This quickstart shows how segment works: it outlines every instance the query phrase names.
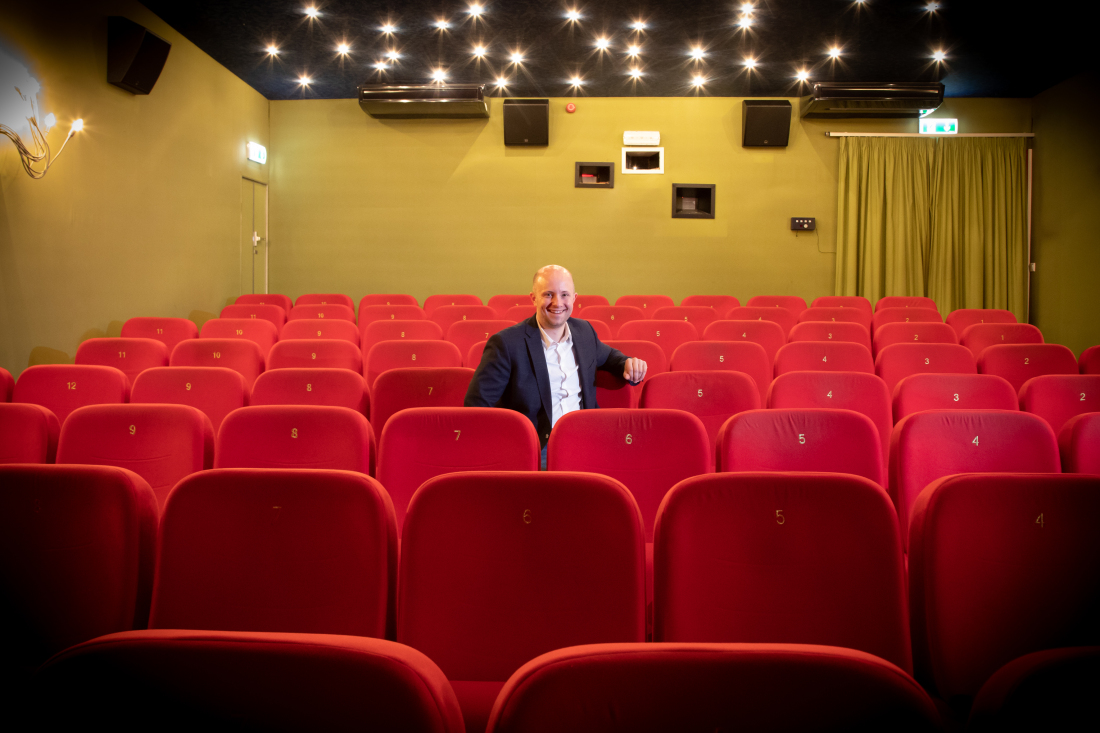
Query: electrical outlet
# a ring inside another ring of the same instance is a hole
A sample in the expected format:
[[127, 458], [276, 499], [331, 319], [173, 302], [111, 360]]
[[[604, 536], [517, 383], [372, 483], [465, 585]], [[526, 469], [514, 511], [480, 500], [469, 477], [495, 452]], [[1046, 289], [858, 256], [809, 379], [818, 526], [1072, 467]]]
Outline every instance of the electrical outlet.
[[791, 217], [791, 230], [796, 231], [808, 231], [816, 229], [816, 218], [810, 217]]

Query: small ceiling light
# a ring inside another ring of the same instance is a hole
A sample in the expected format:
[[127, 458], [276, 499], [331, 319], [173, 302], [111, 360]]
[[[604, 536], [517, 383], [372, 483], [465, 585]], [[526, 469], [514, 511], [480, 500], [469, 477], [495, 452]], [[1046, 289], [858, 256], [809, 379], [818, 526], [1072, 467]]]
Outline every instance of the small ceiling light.
[[631, 68], [628, 73], [631, 77], [636, 80], [640, 78], [643, 72], [636, 68]]
[[385, 62], [377, 62], [372, 66], [377, 70], [387, 70], [388, 66]]
[[938, 10], [940, 6], [938, 2], [931, 2], [924, 8], [928, 12], [934, 12]]
[[938, 50], [933, 53], [933, 59], [938, 62], [943, 62], [946, 58], [946, 52], [942, 50]]
[[570, 84], [575, 87], [580, 87], [583, 83], [583, 79], [577, 76], [575, 76], [570, 79]]
[[596, 48], [602, 50], [606, 50], [609, 46], [610, 42], [607, 38], [601, 37], [595, 41]]
[[696, 46], [690, 50], [689, 54], [693, 59], [697, 60], [701, 60], [705, 55], [704, 50], [700, 47]]
[[478, 45], [473, 48], [473, 55], [477, 58], [481, 58], [485, 56], [486, 50], [484, 46]]
[[390, 34], [394, 33], [396, 29], [394, 25], [387, 23], [380, 27], [381, 32], [386, 34]]
[[444, 19], [440, 19], [435, 22], [435, 27], [441, 30], [445, 30], [449, 28], [449, 22]]
[[841, 54], [841, 49], [835, 46], [830, 48], [828, 52], [828, 56], [833, 59], [839, 58]]
[[507, 79], [502, 77], [497, 79], [495, 83], [498, 88], [504, 88], [508, 83]]
[[753, 19], [748, 16], [744, 16], [739, 19], [738, 24], [741, 28], [747, 28], [753, 25]]
[[642, 31], [646, 29], [646, 22], [639, 20], [632, 22], [630, 27], [636, 31]]
[[565, 15], [568, 20], [572, 22], [576, 22], [580, 20], [581, 16], [580, 12], [574, 9], [572, 9], [567, 11]]
[[445, 70], [441, 69], [436, 69], [432, 71], [432, 79], [437, 82], [442, 82], [446, 79], [446, 74]]
[[744, 59], [743, 63], [745, 67], [751, 70], [755, 68], [757, 63], [755, 59], [750, 57]]
[[523, 55], [518, 51], [512, 53], [509, 58], [512, 63], [517, 64], [522, 63], [524, 59]]
[[693, 86], [698, 87], [702, 87], [706, 83], [706, 79], [701, 75], [697, 75], [693, 77], [692, 82]]
[[627, 54], [632, 57], [637, 57], [640, 53], [640, 47], [637, 45], [630, 45], [627, 50]]
[[807, 81], [809, 77], [808, 71], [804, 70], [799, 70], [796, 75], [796, 79], [801, 82]]
[[342, 43], [337, 46], [337, 53], [341, 55], [347, 55], [350, 51], [350, 46], [346, 43]]
[[305, 86], [309, 85], [313, 82], [311, 78], [303, 75], [299, 77], [298, 84]]
[[469, 14], [475, 17], [479, 17], [484, 11], [483, 7], [479, 4], [471, 4], [468, 10]]
[[399, 53], [393, 50], [391, 50], [386, 53], [386, 57], [391, 60], [396, 60], [400, 57]]
[[318, 9], [314, 6], [309, 6], [304, 9], [304, 13], [311, 18], [317, 18], [320, 14]]
[[266, 53], [273, 56], [278, 54], [279, 50], [277, 46], [273, 45], [269, 45], [266, 49]]
[[746, 14], [750, 14], [754, 11], [754, 7], [752, 3], [745, 2], [740, 7], [741, 12]]

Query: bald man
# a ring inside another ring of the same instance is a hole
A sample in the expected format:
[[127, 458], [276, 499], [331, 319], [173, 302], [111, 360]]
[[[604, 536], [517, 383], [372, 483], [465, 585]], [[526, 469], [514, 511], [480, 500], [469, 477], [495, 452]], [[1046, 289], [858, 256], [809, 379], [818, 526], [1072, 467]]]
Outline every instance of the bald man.
[[619, 375], [632, 384], [640, 384], [646, 373], [647, 365], [643, 360], [629, 357], [601, 342], [588, 321], [571, 318], [575, 294], [572, 275], [564, 267], [549, 265], [538, 270], [533, 279], [531, 297], [537, 313], [529, 319], [499, 332], [489, 339], [464, 400], [465, 406], [502, 407], [523, 413], [535, 426], [542, 448], [542, 469], [546, 468], [546, 446], [552, 428], [563, 415], [574, 410], [598, 408], [594, 372], [601, 370]]

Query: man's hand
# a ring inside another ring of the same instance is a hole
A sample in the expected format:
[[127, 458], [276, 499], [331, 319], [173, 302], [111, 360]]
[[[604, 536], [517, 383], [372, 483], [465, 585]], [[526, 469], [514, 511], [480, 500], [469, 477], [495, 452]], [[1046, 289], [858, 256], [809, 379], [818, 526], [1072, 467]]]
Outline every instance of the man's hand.
[[640, 383], [645, 377], [647, 370], [647, 366], [646, 362], [638, 358], [630, 357], [625, 363], [623, 377], [628, 381], [634, 384]]

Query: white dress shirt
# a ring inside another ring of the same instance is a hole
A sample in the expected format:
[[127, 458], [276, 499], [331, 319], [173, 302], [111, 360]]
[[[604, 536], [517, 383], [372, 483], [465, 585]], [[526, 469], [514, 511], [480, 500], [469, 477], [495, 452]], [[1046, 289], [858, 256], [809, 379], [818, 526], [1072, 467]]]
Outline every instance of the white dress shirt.
[[581, 385], [569, 327], [566, 323], [561, 339], [556, 342], [551, 340], [548, 334], [539, 325], [549, 377], [552, 407], [551, 426], [553, 427], [561, 416], [569, 412], [581, 409]]

